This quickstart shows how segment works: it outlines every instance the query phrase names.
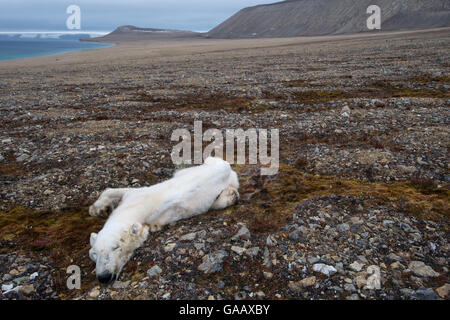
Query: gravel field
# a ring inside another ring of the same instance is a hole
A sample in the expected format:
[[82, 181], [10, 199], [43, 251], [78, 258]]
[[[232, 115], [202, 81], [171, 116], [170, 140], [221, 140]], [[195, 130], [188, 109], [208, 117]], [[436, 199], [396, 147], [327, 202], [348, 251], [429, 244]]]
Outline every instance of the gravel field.
[[[120, 43], [112, 48], [0, 63], [0, 278], [2, 299], [449, 299], [449, 228], [450, 62], [450, 29], [426, 31], [328, 37], [252, 40], [183, 40], [164, 43]], [[234, 207], [182, 221], [153, 234], [137, 252], [113, 287], [99, 287], [88, 254], [90, 232], [99, 231], [105, 221], [88, 216], [87, 208], [106, 187], [144, 187], [168, 179], [175, 170], [170, 154], [175, 143], [169, 140], [174, 129], [187, 128], [192, 132], [195, 120], [203, 120], [203, 128], [280, 129], [280, 174], [262, 178], [256, 165], [233, 165], [240, 178], [241, 201]], [[66, 289], [66, 267], [75, 264], [82, 268], [82, 290]]]

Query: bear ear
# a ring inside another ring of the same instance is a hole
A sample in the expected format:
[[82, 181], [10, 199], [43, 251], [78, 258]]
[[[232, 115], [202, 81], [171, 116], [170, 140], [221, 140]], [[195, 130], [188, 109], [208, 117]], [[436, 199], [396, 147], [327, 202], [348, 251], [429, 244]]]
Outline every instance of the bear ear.
[[135, 236], [136, 236], [144, 240], [144, 242], [147, 238], [149, 233], [149, 226], [147, 225], [143, 225], [140, 223], [135, 223], [130, 229], [130, 233]]
[[135, 225], [134, 223], [130, 229], [130, 233], [134, 235], [136, 235], [140, 234], [141, 231], [143, 227], [142, 226], [140, 223], [135, 223]]
[[91, 233], [90, 238], [90, 243], [91, 247], [93, 247], [96, 241], [97, 237], [97, 233]]

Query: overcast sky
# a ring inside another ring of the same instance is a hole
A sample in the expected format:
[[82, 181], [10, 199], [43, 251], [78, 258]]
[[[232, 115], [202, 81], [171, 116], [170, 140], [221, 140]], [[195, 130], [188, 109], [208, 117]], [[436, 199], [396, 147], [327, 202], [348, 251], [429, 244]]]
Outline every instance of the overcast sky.
[[65, 13], [67, 8], [71, 4], [78, 5], [81, 9], [81, 31], [111, 31], [121, 25], [135, 25], [141, 27], [148, 27], [182, 29], [197, 31], [207, 31], [225, 20], [233, 14], [244, 7], [267, 3], [277, 2], [277, 0], [68, 0], [0, 0], [0, 31], [58, 31], [66, 29], [66, 21], [69, 15]]

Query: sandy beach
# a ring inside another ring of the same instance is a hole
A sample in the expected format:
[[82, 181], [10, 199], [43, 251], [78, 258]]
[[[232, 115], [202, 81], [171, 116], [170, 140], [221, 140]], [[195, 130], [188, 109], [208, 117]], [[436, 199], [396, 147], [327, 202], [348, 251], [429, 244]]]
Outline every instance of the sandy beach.
[[[414, 299], [422, 296], [443, 298], [448, 277], [449, 170], [448, 149], [450, 142], [449, 110], [450, 28], [430, 30], [317, 37], [239, 40], [196, 39], [159, 42], [120, 42], [112, 47], [22, 60], [0, 61], [0, 277], [5, 283], [22, 277], [21, 288], [1, 298], [102, 299], [211, 299]], [[174, 129], [186, 128], [192, 131], [195, 119], [203, 121], [203, 128], [280, 129], [280, 170], [277, 176], [260, 177], [259, 166], [233, 165], [240, 178], [242, 199], [237, 206], [178, 223], [153, 234], [125, 268], [115, 288], [99, 287], [91, 271], [94, 267], [88, 256], [90, 232], [97, 232], [105, 221], [87, 216], [87, 208], [106, 187], [142, 187], [168, 179], [176, 169], [169, 156], [175, 143], [169, 140]], [[69, 291], [65, 286], [65, 267], [77, 263], [83, 271], [83, 290]], [[219, 272], [206, 274], [197, 268], [204, 260], [219, 264]], [[207, 260], [221, 249], [229, 255], [222, 261]], [[248, 232], [244, 238], [231, 239], [244, 225]], [[370, 282], [371, 270], [376, 270], [380, 286]], [[147, 271], [156, 265], [163, 270], [159, 275]], [[29, 280], [34, 271], [40, 276]]]
[[[106, 48], [48, 56], [15, 60], [11, 61], [0, 61], [0, 68], [5, 71], [22, 67], [48, 67], [49, 64], [78, 64], [87, 65], [100, 63], [102, 64], [117, 63], [117, 60], [134, 60], [132, 61], [150, 59], [158, 57], [169, 57], [203, 53], [221, 53], [239, 50], [247, 50], [263, 48], [272, 48], [307, 45], [307, 44], [365, 40], [381, 38], [388, 39], [392, 37], [397, 38], [421, 35], [431, 33], [448, 33], [450, 28], [440, 28], [440, 29], [388, 32], [377, 32], [330, 36], [308, 37], [282, 38], [256, 39], [239, 39], [235, 40], [219, 39], [189, 39], [158, 41], [118, 41], [114, 47]], [[102, 42], [109, 42], [106, 40], [99, 40]]]

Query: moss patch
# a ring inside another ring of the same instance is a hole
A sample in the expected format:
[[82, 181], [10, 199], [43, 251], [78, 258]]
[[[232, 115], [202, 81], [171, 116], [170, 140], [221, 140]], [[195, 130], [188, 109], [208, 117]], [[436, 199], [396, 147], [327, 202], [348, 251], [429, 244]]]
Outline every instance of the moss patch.
[[[282, 164], [278, 175], [263, 178], [253, 166], [234, 166], [240, 177], [242, 199], [238, 205], [222, 211], [211, 211], [211, 215], [225, 217], [228, 223], [244, 222], [253, 233], [264, 234], [276, 231], [288, 221], [294, 212], [297, 204], [306, 199], [332, 195], [346, 195], [379, 205], [389, 205], [401, 212], [421, 218], [433, 220], [447, 225], [450, 214], [450, 193], [448, 186], [440, 187], [426, 180], [416, 179], [409, 181], [391, 183], [371, 182], [307, 174], [304, 169], [308, 159], [303, 159], [292, 165]], [[7, 212], [0, 212], [0, 254], [14, 251], [28, 254], [48, 257], [54, 265], [53, 272], [56, 289], [61, 298], [69, 298], [81, 292], [69, 292], [64, 284], [67, 278], [65, 271], [67, 266], [74, 264], [79, 265], [83, 270], [82, 292], [89, 290], [96, 279], [90, 271], [95, 267], [88, 257], [90, 233], [101, 229], [104, 221], [88, 216], [87, 208], [72, 208], [56, 212], [32, 210], [21, 206]], [[130, 262], [126, 270], [135, 271], [142, 268]]]
[[426, 89], [404, 89], [395, 87], [383, 82], [377, 82], [370, 87], [360, 90], [350, 90], [346, 91], [342, 90], [324, 91], [313, 90], [297, 92], [293, 94], [293, 99], [299, 103], [316, 103], [356, 98], [376, 98], [385, 99], [399, 97], [434, 98], [450, 98], [450, 93], [438, 90]]
[[420, 76], [412, 78], [411, 81], [418, 83], [450, 83], [450, 77], [434, 77], [426, 75], [422, 75], [424, 76]]
[[[14, 251], [28, 254], [48, 257], [54, 266], [52, 273], [55, 280], [55, 285], [58, 293], [69, 295], [72, 293], [67, 290], [66, 283], [67, 278], [66, 269], [69, 265], [75, 264], [81, 267], [92, 267], [88, 255], [90, 233], [99, 231], [105, 221], [89, 216], [86, 208], [78, 208], [66, 209], [59, 212], [38, 211], [22, 207], [17, 207], [7, 212], [0, 211], [0, 253], [6, 253]], [[94, 275], [84, 274], [82, 284], [87, 287], [95, 279]]]
[[[405, 213], [421, 218], [439, 221], [450, 218], [450, 192], [447, 186], [439, 188], [431, 188], [422, 186], [413, 181], [396, 182], [392, 183], [374, 182], [368, 182], [357, 180], [348, 180], [331, 177], [307, 174], [302, 170], [302, 165], [281, 165], [279, 173], [276, 177], [261, 177], [256, 175], [242, 182], [243, 201], [241, 206], [233, 211], [239, 218], [235, 221], [247, 221], [250, 229], [254, 232], [261, 233], [274, 231], [286, 223], [286, 219], [293, 215], [295, 206], [303, 200], [316, 197], [327, 196], [332, 194], [341, 195], [346, 195], [383, 205], [390, 205]], [[252, 196], [245, 202], [246, 194]]]
[[[59, 212], [41, 211], [37, 211], [23, 207], [18, 207], [7, 212], [0, 211], [0, 240], [17, 242], [19, 249], [29, 249], [33, 251], [43, 251], [47, 254], [52, 257], [55, 262], [63, 264], [68, 262], [72, 259], [77, 258], [84, 254], [86, 250], [86, 242], [88, 242], [90, 233], [101, 228], [103, 221], [97, 218], [90, 217], [85, 208], [79, 209], [67, 209]], [[62, 251], [61, 248], [67, 249]]]
[[350, 98], [353, 96], [350, 92], [338, 91], [321, 91], [312, 90], [299, 92], [294, 93], [294, 99], [298, 102], [324, 102], [336, 100], [340, 100]]
[[305, 85], [306, 81], [307, 80], [292, 80], [290, 81], [285, 81], [284, 83], [286, 87], [290, 88], [301, 87]]
[[151, 111], [172, 109], [201, 110], [226, 110], [230, 112], [238, 112], [249, 108], [250, 104], [253, 100], [252, 98], [233, 96], [223, 93], [213, 93], [201, 90], [195, 93], [189, 93], [175, 99], [154, 97], [146, 93], [139, 93], [134, 97], [128, 100], [133, 101], [152, 103]]
[[405, 89], [403, 90], [396, 90], [394, 91], [392, 96], [395, 97], [407, 97], [426, 98], [450, 98], [450, 93], [438, 90], [424, 89], [410, 90], [412, 89]]
[[23, 175], [25, 172], [23, 168], [20, 163], [17, 162], [13, 153], [11, 152], [10, 152], [2, 155], [6, 158], [5, 159], [1, 164], [0, 162], [0, 177], [13, 178]]

